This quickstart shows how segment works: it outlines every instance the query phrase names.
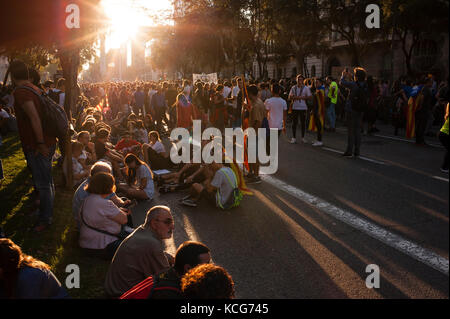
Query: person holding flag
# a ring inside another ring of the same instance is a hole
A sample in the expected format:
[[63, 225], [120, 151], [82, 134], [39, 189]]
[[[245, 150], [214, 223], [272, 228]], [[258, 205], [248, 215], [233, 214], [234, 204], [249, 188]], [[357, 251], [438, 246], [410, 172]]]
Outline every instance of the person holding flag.
[[324, 127], [325, 107], [325, 92], [324, 94], [325, 87], [320, 79], [315, 79], [312, 83], [311, 88], [311, 92], [313, 96], [313, 106], [311, 111], [310, 124], [308, 129], [312, 131], [317, 131], [317, 140], [311, 145], [316, 146], [323, 146], [322, 137]]
[[421, 93], [424, 85], [417, 85], [412, 88], [409, 95], [407, 110], [406, 115], [406, 138], [414, 138], [416, 134], [416, 113], [420, 108], [423, 99], [423, 95]]

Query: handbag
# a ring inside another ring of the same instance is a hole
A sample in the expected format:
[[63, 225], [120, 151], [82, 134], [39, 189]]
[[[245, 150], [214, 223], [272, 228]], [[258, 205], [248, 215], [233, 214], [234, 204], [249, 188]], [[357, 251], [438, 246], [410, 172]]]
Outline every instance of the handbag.
[[96, 228], [87, 224], [84, 218], [83, 214], [83, 210], [85, 202], [86, 201], [84, 201], [80, 211], [80, 216], [82, 221], [84, 225], [90, 229], [98, 232], [103, 234], [118, 238], [119, 239], [125, 239], [129, 235], [132, 233], [129, 231], [125, 230], [125, 227], [128, 225], [121, 225], [121, 229], [119, 233], [117, 234], [113, 234], [107, 231]]

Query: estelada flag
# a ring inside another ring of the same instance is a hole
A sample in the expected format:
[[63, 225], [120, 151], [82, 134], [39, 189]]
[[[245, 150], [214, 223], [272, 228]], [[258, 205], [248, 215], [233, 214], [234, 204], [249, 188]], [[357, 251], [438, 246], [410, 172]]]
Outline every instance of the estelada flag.
[[411, 96], [408, 101], [408, 104], [406, 112], [406, 137], [409, 138], [414, 138], [415, 136], [415, 115], [416, 111], [420, 109], [423, 100], [423, 96], [421, 92], [415, 96]]
[[[248, 156], [247, 152], [248, 146], [247, 144], [248, 140], [247, 136], [244, 136], [244, 166], [247, 171], [249, 171]], [[243, 87], [244, 93], [243, 95], [246, 99], [249, 111], [251, 110], [251, 103], [249, 98], [248, 95], [247, 87], [245, 82], [245, 78], [246, 77], [242, 76]], [[242, 118], [242, 130], [244, 131], [249, 127], [248, 118]], [[244, 114], [244, 110], [242, 110], [242, 114]]]
[[[235, 174], [237, 180], [237, 184], [240, 191], [245, 195], [253, 195], [253, 192], [247, 188], [242, 170], [240, 168], [235, 159], [233, 157], [233, 160], [231, 164], [230, 162], [230, 167], [233, 171]], [[223, 151], [225, 155], [225, 150], [223, 147]], [[226, 156], [226, 158], [230, 159], [230, 157]]]
[[[318, 107], [318, 114], [320, 119], [322, 130], [323, 133], [324, 127], [325, 110], [324, 95], [324, 90], [320, 89], [316, 91], [315, 98], [317, 99]], [[309, 130], [312, 131], [317, 131], [317, 128], [315, 122], [315, 118], [314, 114], [311, 114], [309, 125]]]

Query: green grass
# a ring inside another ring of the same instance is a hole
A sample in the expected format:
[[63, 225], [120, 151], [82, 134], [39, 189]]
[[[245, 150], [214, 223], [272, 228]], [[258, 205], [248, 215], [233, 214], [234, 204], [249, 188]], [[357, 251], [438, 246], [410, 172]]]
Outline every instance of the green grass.
[[69, 274], [65, 272], [66, 266], [70, 264], [77, 264], [80, 269], [80, 289], [67, 289], [72, 298], [104, 298], [103, 285], [109, 262], [84, 256], [78, 245], [76, 228], [71, 211], [73, 191], [61, 187], [62, 175], [62, 170], [54, 167], [53, 174], [56, 187], [56, 192], [53, 217], [53, 223], [50, 228], [42, 233], [36, 233], [31, 230], [37, 218], [30, 214], [32, 208], [31, 195], [33, 190], [31, 176], [27, 167], [18, 135], [9, 135], [3, 138], [3, 144], [0, 148], [0, 158], [2, 159], [5, 178], [0, 187], [0, 225], [4, 230], [7, 237], [11, 239], [22, 248], [23, 252], [36, 258], [50, 265], [53, 272], [64, 286], [66, 278]]

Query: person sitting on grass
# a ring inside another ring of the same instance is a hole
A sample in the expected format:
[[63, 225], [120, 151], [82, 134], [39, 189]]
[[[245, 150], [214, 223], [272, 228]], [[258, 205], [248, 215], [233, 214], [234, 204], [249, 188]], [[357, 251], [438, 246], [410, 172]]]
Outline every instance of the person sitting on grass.
[[108, 296], [113, 297], [119, 297], [128, 290], [149, 276], [168, 270], [174, 263], [173, 257], [164, 251], [163, 241], [172, 238], [174, 227], [174, 221], [169, 207], [165, 206], [153, 206], [147, 213], [145, 222], [124, 240], [117, 251], [112, 261], [106, 276], [105, 286], [105, 290]]
[[[111, 166], [105, 162], [97, 162], [91, 167], [90, 171], [90, 175], [77, 189], [74, 194], [72, 202], [72, 210], [74, 218], [77, 224], [77, 230], [81, 229], [80, 228], [79, 213], [84, 201], [89, 195], [86, 189], [92, 177], [101, 172], [111, 174], [112, 172]], [[105, 199], [110, 200], [119, 207], [127, 206], [127, 205], [131, 204], [131, 200], [123, 200], [119, 197], [114, 192]]]
[[131, 152], [132, 147], [138, 145], [142, 145], [137, 141], [132, 138], [132, 134], [128, 131], [125, 131], [122, 135], [122, 139], [116, 144], [115, 149], [115, 150], [119, 152], [124, 156]]
[[72, 142], [72, 161], [73, 183], [73, 187], [77, 186], [81, 183], [89, 176], [90, 172], [90, 166], [87, 166], [82, 158], [83, 146], [80, 142], [74, 141], [76, 142]]
[[79, 244], [86, 254], [106, 259], [111, 260], [115, 252], [123, 240], [120, 236], [122, 225], [127, 225], [130, 212], [129, 210], [121, 209], [108, 198], [111, 194], [115, 192], [115, 179], [111, 174], [100, 172], [93, 176], [85, 190], [90, 194], [85, 200], [80, 210], [79, 218], [81, 225], [79, 239]]
[[142, 144], [147, 143], [149, 143], [149, 138], [147, 129], [144, 126], [144, 124], [142, 120], [137, 120], [135, 129], [133, 133], [135, 140]]
[[109, 138], [109, 132], [107, 129], [101, 128], [96, 135], [95, 148], [95, 152], [97, 156], [97, 159], [102, 160], [100, 159], [105, 159], [111, 162], [113, 168], [114, 174], [120, 181], [123, 176], [120, 169], [120, 165], [123, 161], [123, 156], [107, 146], [107, 142]]
[[78, 133], [77, 137], [77, 141], [83, 144], [83, 155], [86, 159], [86, 164], [90, 165], [91, 164], [95, 163], [97, 159], [96, 160], [95, 148], [94, 143], [90, 141], [90, 133], [87, 131], [82, 131]]
[[64, 299], [69, 297], [67, 292], [55, 276], [48, 265], [43, 262], [23, 253], [20, 247], [11, 240], [3, 237], [0, 241], [0, 299]]
[[192, 269], [183, 276], [181, 280], [181, 289], [185, 298], [190, 300], [205, 299], [233, 299], [235, 296], [234, 283], [231, 277], [225, 269], [220, 266], [212, 264], [202, 264]]
[[209, 264], [211, 261], [210, 249], [202, 243], [193, 241], [186, 241], [178, 247], [175, 256], [174, 266], [168, 270], [155, 275], [150, 276], [133, 287], [121, 296], [120, 299], [181, 299], [184, 297], [181, 293], [181, 277], [191, 269], [201, 264]]
[[154, 193], [153, 173], [146, 163], [140, 160], [136, 155], [132, 154], [128, 154], [125, 158], [124, 162], [126, 166], [126, 173], [127, 185], [123, 185], [119, 186], [119, 190], [125, 193], [127, 197], [131, 199], [144, 200], [149, 200], [153, 199]]
[[[231, 168], [220, 163], [213, 163], [207, 165], [207, 166], [203, 173], [205, 175], [205, 179], [203, 183], [194, 183], [192, 186], [190, 195], [182, 200], [182, 204], [187, 206], [196, 207], [198, 202], [201, 198], [205, 198], [210, 203], [219, 208], [226, 209], [236, 206], [234, 193], [238, 186], [237, 180], [235, 174]], [[233, 199], [233, 203], [229, 202]]]

